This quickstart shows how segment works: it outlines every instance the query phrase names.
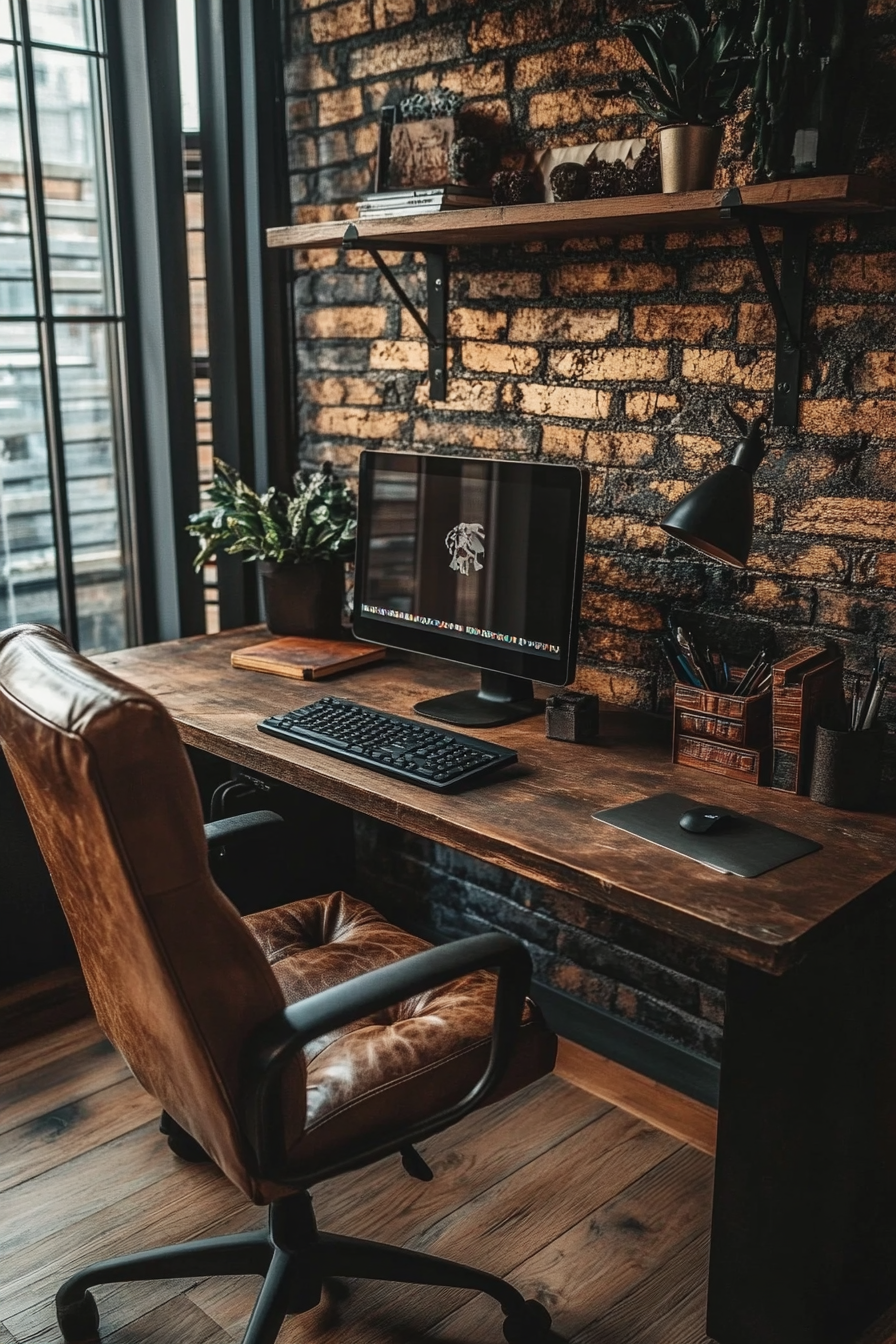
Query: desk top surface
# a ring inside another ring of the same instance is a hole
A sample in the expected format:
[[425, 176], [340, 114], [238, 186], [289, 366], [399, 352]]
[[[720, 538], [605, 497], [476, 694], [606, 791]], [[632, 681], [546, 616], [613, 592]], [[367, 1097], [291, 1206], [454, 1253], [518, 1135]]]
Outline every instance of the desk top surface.
[[[477, 788], [456, 795], [440, 795], [341, 760], [258, 733], [256, 722], [330, 693], [413, 718], [415, 701], [476, 682], [473, 672], [423, 657], [375, 664], [324, 681], [306, 682], [231, 668], [230, 652], [266, 635], [254, 628], [216, 636], [198, 637], [101, 655], [96, 661], [159, 698], [173, 716], [185, 743], [628, 916], [742, 962], [779, 973], [798, 960], [817, 938], [834, 934], [868, 902], [896, 892], [896, 827], [893, 814], [849, 813], [823, 808], [810, 800], [721, 778], [670, 762], [670, 721], [601, 704], [600, 742], [590, 747], [546, 740], [541, 716], [510, 726], [473, 733], [518, 750], [520, 763]], [[670, 790], [707, 803], [719, 803], [821, 842], [822, 850], [751, 880], [715, 873], [699, 864], [591, 820], [593, 811]]]

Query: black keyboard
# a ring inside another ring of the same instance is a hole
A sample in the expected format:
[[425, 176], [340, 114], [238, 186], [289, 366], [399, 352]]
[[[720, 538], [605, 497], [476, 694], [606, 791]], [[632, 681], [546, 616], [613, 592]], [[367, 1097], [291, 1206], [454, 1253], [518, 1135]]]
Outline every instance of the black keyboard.
[[268, 718], [257, 725], [260, 731], [437, 791], [448, 791], [477, 780], [518, 760], [517, 752], [480, 739], [430, 727], [406, 718], [372, 709], [337, 697], [328, 696], [293, 711]]

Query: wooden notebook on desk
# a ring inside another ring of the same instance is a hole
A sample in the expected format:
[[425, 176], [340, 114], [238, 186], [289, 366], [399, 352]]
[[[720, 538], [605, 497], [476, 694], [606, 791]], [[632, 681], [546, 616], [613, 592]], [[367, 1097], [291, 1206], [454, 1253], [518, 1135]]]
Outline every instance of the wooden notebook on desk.
[[385, 656], [385, 648], [348, 641], [311, 639], [302, 637], [280, 637], [234, 651], [231, 655], [232, 666], [239, 669], [270, 673], [301, 680], [317, 680], [382, 660]]

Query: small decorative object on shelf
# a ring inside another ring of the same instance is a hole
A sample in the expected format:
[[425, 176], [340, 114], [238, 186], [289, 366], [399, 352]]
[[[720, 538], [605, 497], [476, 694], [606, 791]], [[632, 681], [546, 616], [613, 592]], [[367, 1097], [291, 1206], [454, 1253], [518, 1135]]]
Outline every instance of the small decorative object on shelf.
[[461, 136], [453, 142], [448, 154], [448, 171], [451, 182], [476, 187], [485, 182], [489, 176], [490, 154], [484, 142], [477, 137], [471, 136]]
[[215, 459], [215, 472], [209, 491], [209, 507], [189, 517], [187, 531], [202, 542], [193, 566], [197, 571], [219, 551], [243, 555], [246, 561], [261, 560], [269, 629], [273, 634], [337, 638], [342, 634], [342, 611], [345, 589], [345, 561], [354, 556], [357, 507], [353, 491], [333, 474], [332, 465], [326, 462], [318, 472], [299, 471], [294, 478], [294, 496], [272, 487], [259, 497], [225, 462]]
[[865, 118], [870, 58], [863, 39], [868, 0], [762, 0], [752, 36], [759, 54], [750, 115], [744, 129], [743, 149], [752, 154], [756, 178], [759, 182], [798, 176], [851, 172]]
[[637, 19], [627, 19], [619, 26], [646, 63], [651, 73], [621, 77], [619, 86], [633, 98], [640, 110], [658, 122], [663, 191], [668, 193], [711, 188], [722, 142], [721, 121], [734, 111], [739, 96], [752, 80], [756, 63], [749, 41], [747, 8], [727, 9], [715, 15], [703, 0], [683, 0], [677, 8]]
[[584, 744], [596, 742], [599, 731], [599, 700], [596, 695], [574, 692], [566, 690], [546, 699], [546, 737], [550, 739]]
[[550, 174], [550, 184], [555, 200], [560, 201], [582, 200], [588, 198], [591, 178], [591, 173], [585, 165], [573, 162], [563, 162], [554, 167]]
[[497, 205], [513, 205], [539, 203], [543, 201], [543, 187], [540, 174], [527, 170], [501, 170], [493, 175], [491, 182], [493, 203]]

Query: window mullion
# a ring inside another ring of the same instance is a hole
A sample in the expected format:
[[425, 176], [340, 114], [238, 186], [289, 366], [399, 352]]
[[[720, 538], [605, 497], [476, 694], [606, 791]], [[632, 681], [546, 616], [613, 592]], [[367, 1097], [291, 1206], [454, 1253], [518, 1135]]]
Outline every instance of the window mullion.
[[76, 647], [78, 638], [76, 594], [64, 452], [64, 442], [52, 307], [52, 290], [48, 236], [39, 143], [38, 123], [29, 21], [25, 0], [12, 0], [15, 30], [19, 40], [17, 44], [17, 75], [22, 116], [22, 131], [32, 247], [44, 410], [61, 625], [67, 636]]

